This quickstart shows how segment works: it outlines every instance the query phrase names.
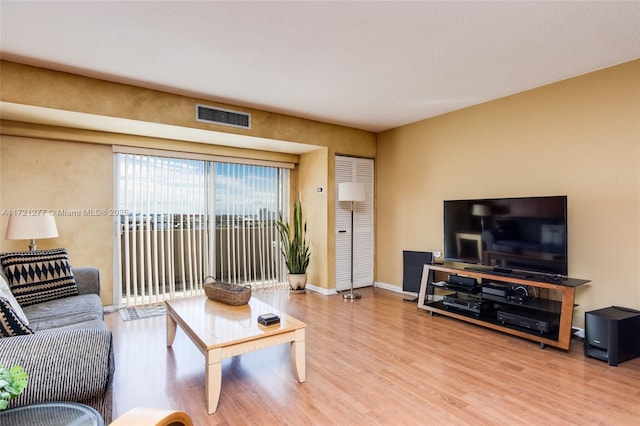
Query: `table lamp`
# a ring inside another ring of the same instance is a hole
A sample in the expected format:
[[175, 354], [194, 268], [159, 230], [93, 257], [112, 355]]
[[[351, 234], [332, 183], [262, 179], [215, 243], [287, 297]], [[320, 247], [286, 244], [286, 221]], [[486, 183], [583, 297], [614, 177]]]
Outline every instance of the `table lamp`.
[[50, 214], [42, 214], [40, 215], [17, 215], [9, 217], [5, 238], [9, 240], [30, 240], [29, 251], [36, 251], [36, 245], [35, 240], [40, 239], [53, 238], [58, 237], [58, 233], [54, 216]]

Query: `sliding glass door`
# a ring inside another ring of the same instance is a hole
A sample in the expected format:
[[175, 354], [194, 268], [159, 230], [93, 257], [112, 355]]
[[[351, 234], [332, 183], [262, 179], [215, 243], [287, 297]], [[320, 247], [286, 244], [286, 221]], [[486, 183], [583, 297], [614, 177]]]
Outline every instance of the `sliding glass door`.
[[286, 271], [279, 255], [278, 240], [274, 222], [281, 214], [286, 217], [288, 210], [289, 169], [259, 165], [238, 164], [183, 158], [175, 158], [125, 153], [116, 153], [114, 159], [116, 182], [116, 207], [122, 214], [116, 218], [116, 279], [121, 279], [115, 294], [116, 306], [128, 306], [157, 302], [178, 296], [199, 294], [207, 277], [237, 283], [250, 283], [255, 286], [271, 285], [285, 282]]

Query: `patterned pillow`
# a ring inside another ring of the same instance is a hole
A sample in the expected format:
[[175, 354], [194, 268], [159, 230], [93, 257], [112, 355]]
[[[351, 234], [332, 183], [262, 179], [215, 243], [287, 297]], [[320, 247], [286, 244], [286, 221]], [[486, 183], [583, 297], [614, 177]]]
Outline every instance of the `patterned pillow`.
[[0, 263], [11, 287], [12, 292], [20, 305], [25, 306], [78, 294], [78, 289], [68, 259], [66, 249], [53, 249], [38, 251], [7, 253], [0, 255]]
[[5, 298], [0, 296], [0, 338], [22, 335], [33, 334], [33, 332], [29, 326], [23, 323], [12, 307], [10, 302]]
[[29, 322], [27, 318], [19, 304], [16, 300], [10, 289], [9, 285], [1, 271], [0, 267], [0, 297], [7, 299], [11, 305], [12, 309], [24, 324], [29, 325]]

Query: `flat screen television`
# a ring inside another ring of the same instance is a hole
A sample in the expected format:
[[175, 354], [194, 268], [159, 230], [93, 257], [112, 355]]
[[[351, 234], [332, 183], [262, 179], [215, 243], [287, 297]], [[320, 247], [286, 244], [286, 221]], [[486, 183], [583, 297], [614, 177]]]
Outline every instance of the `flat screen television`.
[[450, 200], [444, 200], [444, 261], [458, 262], [481, 265], [505, 272], [511, 271], [528, 274], [545, 274], [567, 276], [568, 271], [567, 248], [567, 196]]

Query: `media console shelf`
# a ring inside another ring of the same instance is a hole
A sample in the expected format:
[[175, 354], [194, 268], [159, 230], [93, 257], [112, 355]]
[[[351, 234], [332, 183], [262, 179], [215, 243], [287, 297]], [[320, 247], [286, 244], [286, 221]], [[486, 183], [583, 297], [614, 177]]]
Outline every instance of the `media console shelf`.
[[[426, 310], [432, 315], [436, 313], [524, 338], [540, 343], [541, 349], [548, 345], [569, 351], [572, 329], [572, 323], [576, 288], [590, 281], [570, 278], [555, 282], [548, 282], [536, 277], [510, 276], [495, 273], [491, 270], [479, 271], [424, 264], [418, 302], [418, 308]], [[530, 294], [525, 300], [516, 301], [494, 296], [489, 299], [487, 294], [483, 294], [480, 285], [493, 286], [516, 291], [512, 294], [523, 294], [518, 291], [523, 289]], [[476, 289], [465, 289], [447, 282], [435, 281], [436, 272], [454, 277], [472, 278], [480, 283]], [[468, 300], [468, 307], [463, 306]]]

